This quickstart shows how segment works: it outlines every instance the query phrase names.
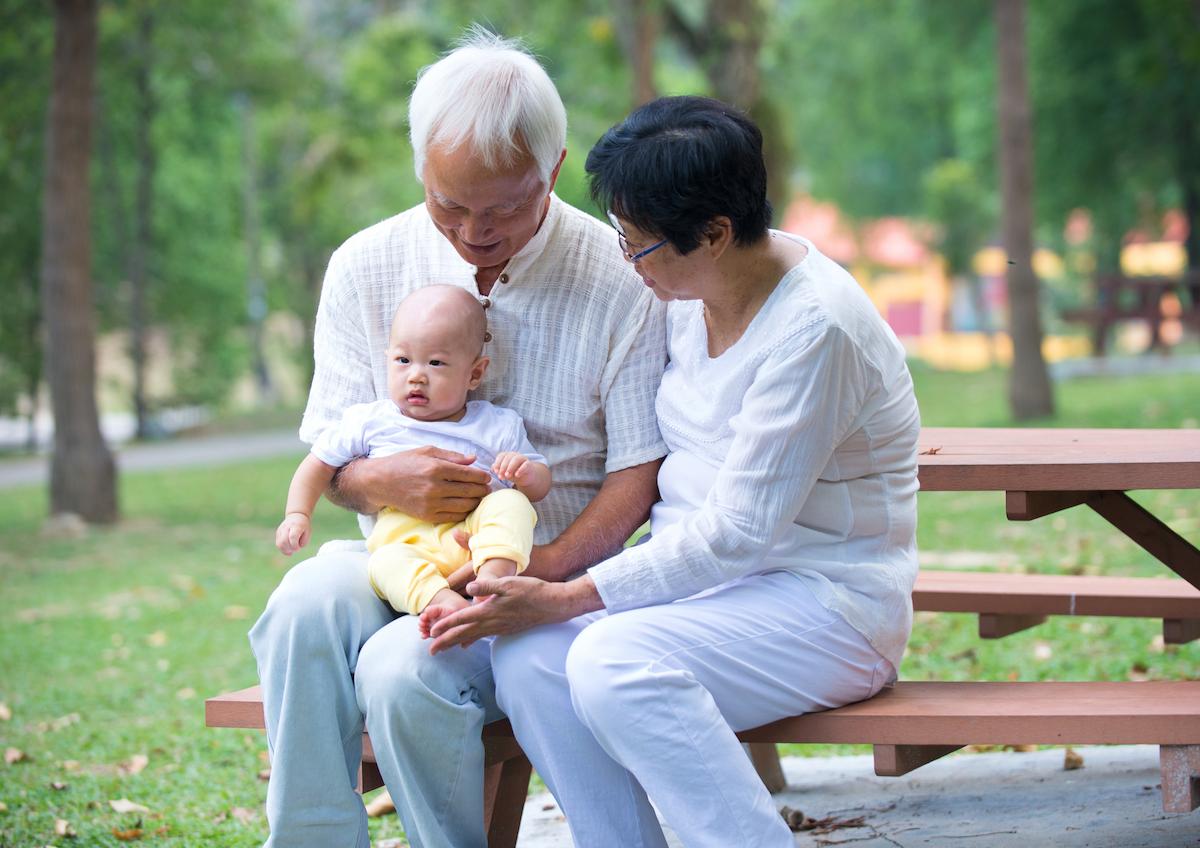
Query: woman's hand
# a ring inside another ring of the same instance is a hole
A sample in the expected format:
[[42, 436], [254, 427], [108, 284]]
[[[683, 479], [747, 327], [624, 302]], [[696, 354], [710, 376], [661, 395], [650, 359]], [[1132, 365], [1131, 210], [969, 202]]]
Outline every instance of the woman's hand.
[[551, 583], [527, 576], [511, 576], [492, 580], [478, 579], [467, 585], [467, 592], [477, 599], [470, 606], [430, 622], [428, 637], [434, 639], [429, 650], [433, 655], [456, 645], [466, 647], [486, 636], [516, 633], [539, 625], [564, 621], [586, 612], [602, 608], [603, 604], [590, 577], [585, 577], [566, 583]]

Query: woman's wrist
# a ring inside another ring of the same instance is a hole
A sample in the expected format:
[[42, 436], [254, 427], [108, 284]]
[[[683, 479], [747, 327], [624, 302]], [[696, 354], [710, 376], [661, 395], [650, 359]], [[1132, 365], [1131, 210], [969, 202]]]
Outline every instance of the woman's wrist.
[[587, 613], [603, 609], [604, 603], [591, 577], [585, 573], [582, 577], [559, 584], [561, 595], [560, 599], [565, 611], [569, 612], [568, 619]]

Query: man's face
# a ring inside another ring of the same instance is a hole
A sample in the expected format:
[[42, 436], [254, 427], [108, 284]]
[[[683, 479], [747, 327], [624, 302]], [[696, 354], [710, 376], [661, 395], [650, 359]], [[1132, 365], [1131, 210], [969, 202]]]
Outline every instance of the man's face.
[[436, 227], [450, 242], [464, 260], [481, 268], [502, 266], [531, 239], [541, 224], [558, 171], [556, 166], [548, 186], [542, 178], [532, 157], [522, 153], [511, 164], [494, 171], [486, 169], [469, 145], [464, 144], [452, 151], [432, 146], [427, 152], [423, 176], [426, 193], [426, 206]]

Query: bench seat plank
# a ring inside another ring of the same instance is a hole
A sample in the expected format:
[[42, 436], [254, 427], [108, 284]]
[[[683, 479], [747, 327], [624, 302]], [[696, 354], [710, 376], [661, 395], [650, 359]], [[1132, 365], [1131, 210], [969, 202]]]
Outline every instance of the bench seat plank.
[[1185, 619], [1200, 619], [1200, 591], [1182, 579], [1170, 579], [921, 570], [918, 575], [913, 594], [914, 609], [926, 611], [1066, 615], [1116, 616]]
[[905, 745], [1023, 744], [1129, 744], [1200, 745], [1200, 681], [1092, 682], [902, 682], [872, 699], [824, 712], [788, 718], [739, 734], [740, 739], [751, 742], [858, 743]]

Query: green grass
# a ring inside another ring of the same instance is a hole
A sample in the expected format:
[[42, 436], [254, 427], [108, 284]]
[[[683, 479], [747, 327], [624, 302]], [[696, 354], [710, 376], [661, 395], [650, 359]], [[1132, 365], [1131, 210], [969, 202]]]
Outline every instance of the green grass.
[[[262, 809], [266, 786], [254, 776], [267, 766], [261, 733], [203, 728], [203, 697], [253, 683], [257, 677], [245, 633], [290, 562], [274, 550], [271, 537], [296, 456], [219, 468], [126, 475], [121, 479], [122, 524], [91, 530], [81, 539], [50, 539], [40, 534], [47, 503], [42, 489], [0, 490], [0, 701], [12, 709], [11, 721], [0, 720], [0, 747], [22, 750], [29, 759], [0, 768], [0, 846], [122, 846], [112, 831], [140, 827], [156, 846], [254, 845], [266, 837]], [[1157, 621], [1061, 618], [1002, 640], [981, 642], [972, 616], [921, 614], [901, 674], [908, 679], [1104, 679], [1194, 677], [1200, 667], [1200, 646], [1162, 647]], [[1080, 508], [1027, 524], [1007, 523], [999, 494], [922, 493], [919, 538], [923, 556], [950, 562], [964, 552], [974, 565], [1052, 572], [1161, 575], [1165, 569], [1097, 517]], [[1060, 426], [1192, 426], [1200, 406], [1200, 375], [1082, 380], [1059, 386]], [[1003, 374], [964, 375], [915, 370], [926, 425], [1008, 425]], [[1200, 494], [1195, 491], [1139, 494], [1141, 501], [1192, 541], [1200, 539]], [[357, 532], [351, 516], [323, 503], [315, 520], [316, 544]], [[143, 805], [152, 812], [116, 814], [107, 802], [123, 797]], [[374, 838], [400, 835], [397, 820], [372, 821]], [[77, 840], [55, 838], [56, 818], [69, 820]], [[138, 774], [121, 770], [137, 754], [149, 759]], [[804, 754], [862, 749], [784, 746]]]

